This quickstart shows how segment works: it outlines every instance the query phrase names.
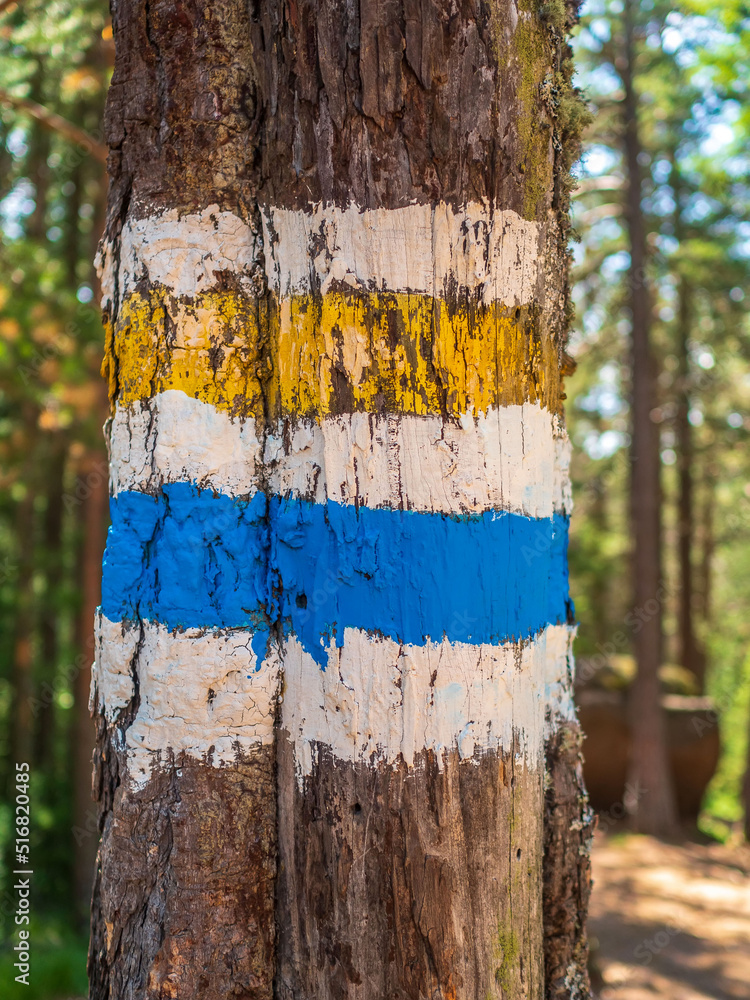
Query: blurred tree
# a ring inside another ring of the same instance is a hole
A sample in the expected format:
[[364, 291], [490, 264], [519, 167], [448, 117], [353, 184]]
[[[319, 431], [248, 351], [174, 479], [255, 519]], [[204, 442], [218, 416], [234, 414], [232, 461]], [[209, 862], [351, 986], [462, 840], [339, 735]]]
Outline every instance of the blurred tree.
[[[717, 638], [730, 606], [709, 601], [715, 560], [725, 556], [717, 541], [717, 522], [732, 514], [719, 500], [728, 471], [722, 470], [743, 423], [736, 413], [747, 368], [747, 299], [741, 290], [748, 282], [747, 217], [747, 125], [734, 96], [743, 89], [728, 54], [742, 50], [738, 14], [731, 27], [725, 11], [651, 3], [633, 7], [636, 38], [634, 82], [639, 120], [641, 191], [639, 202], [645, 230], [645, 276], [651, 288], [652, 351], [656, 368], [651, 412], [664, 476], [664, 607], [668, 639], [661, 660], [675, 658], [694, 673], [699, 691], [706, 675], [707, 647], [717, 650]], [[608, 587], [593, 593], [589, 582], [598, 563], [620, 575], [629, 541], [623, 515], [623, 465], [621, 452], [627, 442], [628, 384], [632, 369], [625, 352], [633, 269], [622, 197], [629, 170], [618, 121], [626, 96], [621, 40], [624, 12], [619, 0], [591, 0], [577, 45], [590, 95], [599, 112], [591, 132], [574, 222], [585, 235], [574, 279], [582, 326], [575, 345], [581, 381], [574, 384], [571, 431], [582, 450], [574, 454], [573, 473], [579, 496], [571, 557], [574, 585], [585, 582], [584, 599], [575, 594], [583, 623], [581, 644], [584, 657], [594, 652], [585, 627], [594, 606], [597, 635], [608, 633], [596, 646], [608, 656], [635, 648], [640, 624]], [[607, 474], [608, 534], [601, 533], [591, 482]], [[733, 659], [744, 656], [741, 636], [735, 631]], [[714, 663], [710, 689], [726, 655], [726, 648]], [[707, 151], [719, 142], [725, 150], [720, 158]]]
[[657, 368], [652, 346], [652, 309], [641, 174], [644, 149], [640, 137], [639, 97], [636, 91], [636, 49], [642, 28], [636, 21], [636, 0], [624, 0], [621, 50], [614, 63], [619, 70], [624, 92], [622, 106], [622, 139], [627, 192], [626, 211], [630, 264], [628, 281], [631, 330], [631, 509], [633, 521], [633, 591], [636, 614], [642, 613], [641, 626], [635, 632], [634, 644], [637, 668], [631, 694], [631, 758], [629, 766], [629, 784], [639, 793], [632, 806], [636, 826], [641, 832], [666, 836], [676, 832], [676, 806], [667, 756], [665, 721], [660, 700], [659, 669], [663, 660], [663, 603], [660, 458], [659, 433], [654, 418], [657, 400]]
[[[99, 551], [89, 557], [96, 566], [100, 558], [106, 514], [100, 502], [93, 515], [96, 525], [82, 523], [74, 498], [80, 486], [76, 465], [78, 452], [101, 451], [101, 426], [107, 411], [97, 398], [102, 338], [91, 265], [102, 217], [105, 191], [100, 117], [113, 54], [106, 4], [97, 0], [44, 4], [32, 0], [0, 8], [0, 264], [0, 476], [7, 498], [0, 508], [0, 526], [5, 568], [0, 579], [0, 617], [12, 624], [13, 648], [0, 643], [0, 726], [10, 726], [12, 742], [0, 748], [0, 778], [6, 782], [20, 756], [33, 764], [34, 849], [41, 860], [34, 886], [39, 910], [73, 916], [75, 899], [83, 900], [91, 889], [93, 833], [82, 846], [74, 836], [74, 788], [90, 790], [92, 735], [86, 692], [92, 644], [84, 642], [92, 627], [92, 597], [87, 598], [88, 630], [80, 627], [79, 553], [84, 530], [98, 539]], [[90, 729], [83, 742], [73, 737], [84, 721]], [[74, 910], [77, 919], [86, 919], [87, 902]], [[86, 869], [74, 859], [87, 849]], [[1, 697], [7, 683], [11, 699]]]

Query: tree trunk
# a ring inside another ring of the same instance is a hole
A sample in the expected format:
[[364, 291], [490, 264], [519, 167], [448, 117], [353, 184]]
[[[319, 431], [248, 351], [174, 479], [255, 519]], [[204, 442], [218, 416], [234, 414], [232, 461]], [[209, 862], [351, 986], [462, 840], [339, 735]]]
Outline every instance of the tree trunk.
[[659, 430], [652, 416], [656, 406], [656, 367], [651, 344], [651, 304], [647, 273], [647, 249], [645, 223], [642, 210], [641, 149], [638, 121], [638, 100], [635, 88], [635, 33], [633, 0], [624, 0], [624, 46], [622, 76], [624, 88], [623, 115], [625, 164], [628, 178], [627, 217], [631, 261], [630, 282], [630, 303], [632, 326], [631, 353], [631, 394], [632, 426], [631, 461], [631, 512], [633, 531], [633, 569], [634, 615], [639, 624], [635, 632], [636, 677], [631, 692], [631, 758], [629, 768], [629, 784], [636, 792], [629, 803], [637, 830], [656, 835], [671, 835], [676, 829], [676, 809], [666, 748], [665, 722], [660, 700], [659, 670], [662, 658], [662, 615], [666, 590], [661, 575], [661, 502]]
[[680, 664], [694, 674], [702, 692], [705, 685], [705, 655], [696, 635], [695, 625], [696, 609], [693, 562], [693, 542], [695, 531], [693, 468], [695, 457], [692, 429], [689, 418], [690, 404], [690, 371], [689, 342], [691, 299], [687, 278], [680, 280], [678, 295], [678, 328], [677, 347], [679, 387], [676, 420], [676, 439], [678, 454], [678, 557], [680, 584], [679, 609], [678, 617]]
[[[23, 466], [24, 495], [17, 503], [15, 524], [16, 536], [17, 570], [15, 579], [16, 599], [13, 646], [14, 650], [12, 681], [13, 701], [11, 729], [11, 757], [14, 762], [31, 764], [33, 752], [34, 656], [33, 573], [36, 529], [34, 507], [35, 486], [32, 461], [29, 457]], [[24, 426], [36, 429], [38, 413], [34, 407], [26, 406], [24, 414]], [[32, 431], [28, 455], [33, 455], [36, 444], [35, 435]]]
[[705, 630], [709, 629], [712, 617], [712, 583], [713, 561], [716, 544], [716, 539], [714, 527], [715, 511], [714, 487], [719, 470], [716, 465], [707, 458], [704, 458], [702, 478], [704, 499], [701, 508], [700, 556], [699, 563], [698, 596], [699, 612]]
[[87, 453], [79, 465], [74, 497], [81, 502], [78, 508], [83, 537], [79, 578], [82, 598], [77, 625], [77, 643], [80, 653], [73, 683], [74, 705], [74, 723], [72, 729], [72, 751], [74, 792], [73, 873], [76, 910], [84, 919], [90, 908], [97, 847], [96, 807], [92, 795], [92, 756], [96, 740], [96, 727], [92, 720], [89, 706], [91, 682], [91, 667], [94, 651], [93, 623], [101, 592], [101, 563], [107, 524], [107, 465], [105, 452], [97, 449]]
[[[705, 685], [706, 654], [698, 640], [695, 629], [696, 607], [693, 555], [695, 532], [694, 485], [694, 470], [695, 454], [692, 429], [689, 418], [691, 397], [690, 339], [693, 298], [688, 277], [678, 274], [678, 301], [676, 317], [677, 399], [675, 425], [678, 460], [678, 493], [677, 508], [678, 561], [680, 585], [678, 611], [679, 663], [694, 674], [702, 692]], [[687, 238], [683, 221], [685, 185], [677, 158], [677, 150], [671, 150], [671, 184], [674, 200], [674, 236], [679, 242]]]
[[45, 576], [45, 595], [39, 627], [41, 661], [38, 671], [38, 684], [41, 696], [32, 703], [32, 710], [35, 717], [35, 738], [34, 761], [39, 768], [54, 774], [56, 769], [53, 757], [55, 726], [54, 688], [59, 664], [59, 626], [62, 615], [60, 587], [62, 574], [63, 484], [67, 454], [67, 441], [63, 433], [49, 435], [45, 464], [46, 508], [42, 526], [43, 558], [42, 562]]
[[743, 814], [743, 829], [745, 840], [750, 844], [750, 716], [748, 719], [747, 734], [746, 759], [741, 792], [742, 796]]
[[[50, 170], [47, 162], [51, 147], [50, 131], [37, 121], [33, 121], [30, 132], [28, 160], [28, 175], [34, 186], [34, 209], [27, 221], [27, 231], [30, 238], [40, 241], [45, 239], [47, 220], [48, 189], [50, 182]], [[31, 80], [30, 100], [45, 105], [44, 85], [44, 64], [39, 62]]]
[[112, 522], [105, 558], [95, 680], [99, 732], [96, 775], [102, 830], [90, 959], [91, 998], [454, 998], [588, 997], [584, 932], [590, 831], [572, 695], [566, 544], [570, 503], [561, 405], [567, 296], [567, 170], [572, 145], [570, 66], [561, 25], [508, 5], [391, 0], [203, 4], [193, 0], [124, 0], [113, 7], [117, 58], [107, 112], [111, 183], [102, 261], [103, 304], [108, 326], [106, 370], [114, 409], [110, 431]]

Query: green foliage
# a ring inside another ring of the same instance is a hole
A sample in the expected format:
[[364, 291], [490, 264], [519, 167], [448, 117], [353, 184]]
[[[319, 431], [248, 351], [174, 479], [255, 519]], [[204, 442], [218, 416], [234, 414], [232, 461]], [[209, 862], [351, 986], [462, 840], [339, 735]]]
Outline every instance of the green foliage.
[[33, 924], [29, 927], [31, 948], [31, 972], [28, 985], [14, 981], [19, 971], [13, 967], [16, 958], [11, 946], [18, 940], [13, 937], [0, 953], [0, 980], [3, 984], [3, 1000], [70, 1000], [87, 996], [88, 988], [86, 971], [87, 953], [87, 942], [85, 937], [71, 935], [70, 931], [55, 924]]
[[[750, 648], [747, 609], [750, 598], [750, 469], [746, 447], [750, 433], [750, 235], [746, 220], [750, 215], [750, 122], [746, 72], [750, 46], [746, 5], [651, 1], [633, 5], [636, 22], [636, 86], [642, 143], [643, 209], [650, 251], [646, 275], [653, 295], [654, 336], [659, 370], [659, 402], [653, 416], [660, 429], [663, 471], [665, 659], [678, 662], [677, 604], [681, 583], [676, 551], [680, 451], [676, 425], [682, 400], [687, 394], [693, 452], [689, 462], [694, 484], [693, 569], [695, 580], [694, 625], [709, 662], [708, 689], [720, 709], [723, 757], [706, 801], [706, 823], [719, 816], [735, 823], [740, 814], [739, 790], [750, 714], [746, 709], [750, 678], [743, 670]], [[628, 258], [624, 211], [627, 179], [621, 151], [623, 11], [621, 0], [590, 0], [575, 41], [578, 78], [598, 115], [587, 132], [573, 223], [584, 239], [577, 251], [573, 283], [578, 315], [570, 346], [579, 368], [569, 385], [568, 421], [574, 445], [572, 472], [577, 505], [572, 522], [571, 582], [581, 623], [578, 650], [583, 657], [615, 651], [615, 658], [631, 652], [628, 499], [629, 455]], [[671, 670], [671, 685], [686, 691], [685, 679]], [[683, 358], [680, 337], [687, 332], [687, 357]]]
[[[82, 651], [84, 631], [81, 624], [82, 538], [87, 529], [80, 500], [82, 462], [101, 445], [102, 409], [99, 405], [101, 331], [93, 257], [102, 222], [106, 188], [103, 164], [91, 153], [102, 141], [102, 110], [113, 58], [108, 9], [105, 0], [30, 0], [0, 12], [0, 412], [0, 790], [0, 890], [8, 884], [8, 847], [11, 836], [9, 801], [13, 791], [14, 761], [22, 757], [32, 764], [31, 831], [34, 865], [34, 914], [71, 922], [80, 916], [73, 910], [74, 837], [73, 788], [91, 779], [73, 770], [74, 717], [87, 712], [84, 695], [74, 698], [74, 684]], [[83, 992], [81, 943], [40, 926], [33, 988], [19, 987], [25, 996], [57, 996]], [[31, 112], [38, 105], [72, 125], [52, 129]], [[12, 979], [2, 968], [3, 996], [15, 996]]]

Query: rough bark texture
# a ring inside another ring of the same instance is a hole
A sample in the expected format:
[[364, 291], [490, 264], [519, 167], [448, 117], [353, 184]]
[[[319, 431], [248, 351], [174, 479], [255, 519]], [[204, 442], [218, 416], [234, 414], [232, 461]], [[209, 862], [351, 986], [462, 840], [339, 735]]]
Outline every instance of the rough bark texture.
[[[694, 674], [702, 693], [705, 687], [706, 655], [696, 631], [697, 612], [696, 577], [693, 561], [696, 531], [696, 523], [694, 471], [695, 455], [692, 427], [690, 423], [691, 391], [691, 369], [689, 348], [693, 313], [693, 295], [688, 279], [683, 275], [679, 279], [676, 322], [677, 386], [677, 407], [675, 417], [675, 429], [678, 457], [677, 544], [680, 585], [678, 613], [679, 663]], [[679, 167], [673, 155], [671, 171], [675, 204], [674, 217], [674, 237], [680, 241], [686, 237], [682, 215], [684, 208], [684, 183]]]
[[480, 764], [453, 756], [439, 772], [434, 755], [427, 754], [412, 768], [371, 767], [366, 764], [341, 764], [323, 755], [311, 780], [298, 790], [288, 744], [280, 743], [280, 828], [291, 833], [281, 838], [278, 915], [279, 935], [277, 994], [280, 998], [433, 997], [542, 996], [544, 971], [541, 960], [541, 861], [542, 777], [513, 762], [513, 754], [484, 756]]
[[110, 233], [127, 210], [149, 212], [158, 207], [202, 207], [211, 202], [253, 217], [256, 202], [299, 208], [323, 200], [366, 208], [443, 200], [454, 205], [486, 198], [496, 205], [541, 217], [552, 199], [552, 132], [555, 94], [538, 88], [556, 62], [551, 35], [536, 17], [519, 28], [516, 4], [461, 1], [455, 7], [435, 0], [396, 0], [356, 3], [344, 0], [252, 3], [230, 0], [218, 9], [190, 0], [160, 0], [146, 4], [118, 0], [113, 11], [117, 58], [107, 112], [107, 138], [111, 148]]
[[678, 622], [680, 663], [694, 674], [701, 692], [705, 688], [706, 656], [696, 633], [695, 625], [697, 614], [695, 595], [695, 576], [693, 564], [693, 546], [695, 533], [694, 472], [695, 457], [692, 428], [689, 420], [690, 402], [690, 369], [689, 344], [692, 296], [685, 278], [680, 281], [678, 296], [678, 331], [677, 344], [679, 392], [675, 422], [678, 453], [679, 490], [677, 507], [678, 559], [680, 583]]
[[564, 998], [585, 998], [589, 996], [589, 984], [587, 975], [588, 949], [584, 919], [587, 912], [591, 880], [589, 854], [595, 819], [593, 811], [589, 808], [583, 781], [580, 731], [576, 726], [563, 726], [547, 743], [547, 776], [545, 792], [544, 841], [544, 950], [547, 997], [556, 1000]]
[[[256, 998], [273, 996], [275, 924], [273, 882], [276, 866], [276, 834], [274, 758], [271, 751], [259, 751], [255, 757], [223, 772], [189, 758], [171, 762], [140, 794], [120, 785], [107, 806], [103, 849], [94, 894], [90, 997], [135, 1000], [139, 998]], [[98, 775], [111, 783], [99, 795], [111, 793], [114, 761], [100, 754]]]
[[[130, 663], [134, 697], [112, 722], [99, 699], [96, 781], [102, 829], [90, 956], [91, 1000], [315, 998], [381, 1000], [577, 997], [587, 995], [583, 924], [588, 880], [586, 823], [573, 734], [551, 748], [546, 767], [529, 770], [508, 751], [462, 761], [447, 754], [442, 770], [428, 751], [410, 767], [332, 761], [323, 751], [301, 783], [286, 735], [279, 729], [275, 743], [215, 768], [209, 759], [165, 755], [144, 788], [128, 780], [125, 738], [140, 706], [141, 645]], [[118, 55], [106, 114], [111, 184], [106, 239], [116, 257], [123, 224], [167, 210], [196, 213], [214, 205], [239, 216], [260, 235], [260, 207], [307, 209], [318, 202], [388, 209], [442, 201], [456, 207], [480, 201], [546, 225], [547, 266], [541, 304], [515, 311], [527, 353], [504, 378], [540, 389], [533, 364], [543, 345], [554, 362], [554, 410], [570, 367], [565, 355], [567, 192], [565, 172], [571, 145], [569, 70], [562, 34], [573, 14], [545, 21], [531, 3], [410, 0], [342, 0], [203, 3], [196, 0], [114, 0], [112, 16]], [[229, 273], [215, 274], [219, 291], [233, 297], [245, 335], [246, 408], [229, 412], [269, 423], [279, 410], [272, 394], [275, 358], [268, 319], [279, 309], [260, 265], [251, 292]], [[126, 388], [116, 341], [136, 337], [136, 320], [116, 286], [107, 319], [113, 329], [105, 365], [112, 401], [123, 400]], [[355, 405], [336, 344], [321, 348], [334, 375], [333, 413], [351, 413]], [[174, 353], [177, 301], [158, 312], [166, 351]], [[384, 342], [394, 349], [409, 339], [387, 304]], [[166, 293], [143, 280], [137, 289], [151, 311]], [[218, 372], [230, 340], [228, 334], [207, 351]], [[376, 393], [379, 409], [389, 410], [386, 390]], [[158, 391], [153, 382], [135, 403]]]

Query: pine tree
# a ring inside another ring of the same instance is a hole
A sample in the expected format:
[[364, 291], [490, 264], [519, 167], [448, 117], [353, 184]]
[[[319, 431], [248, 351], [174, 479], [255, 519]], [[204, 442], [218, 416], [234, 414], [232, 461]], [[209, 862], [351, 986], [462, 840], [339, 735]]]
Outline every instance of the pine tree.
[[113, 8], [117, 57], [107, 112], [111, 186], [101, 261], [110, 397], [112, 521], [105, 560], [94, 679], [99, 732], [96, 781], [104, 829], [95, 892], [90, 968], [93, 999], [177, 998], [588, 997], [585, 935], [590, 817], [583, 791], [571, 679], [572, 610], [567, 588], [568, 445], [561, 413], [566, 357], [569, 171], [585, 114], [573, 89], [565, 36], [574, 15], [572, 5], [337, 2], [204, 5], [196, 0], [123, 0]]

